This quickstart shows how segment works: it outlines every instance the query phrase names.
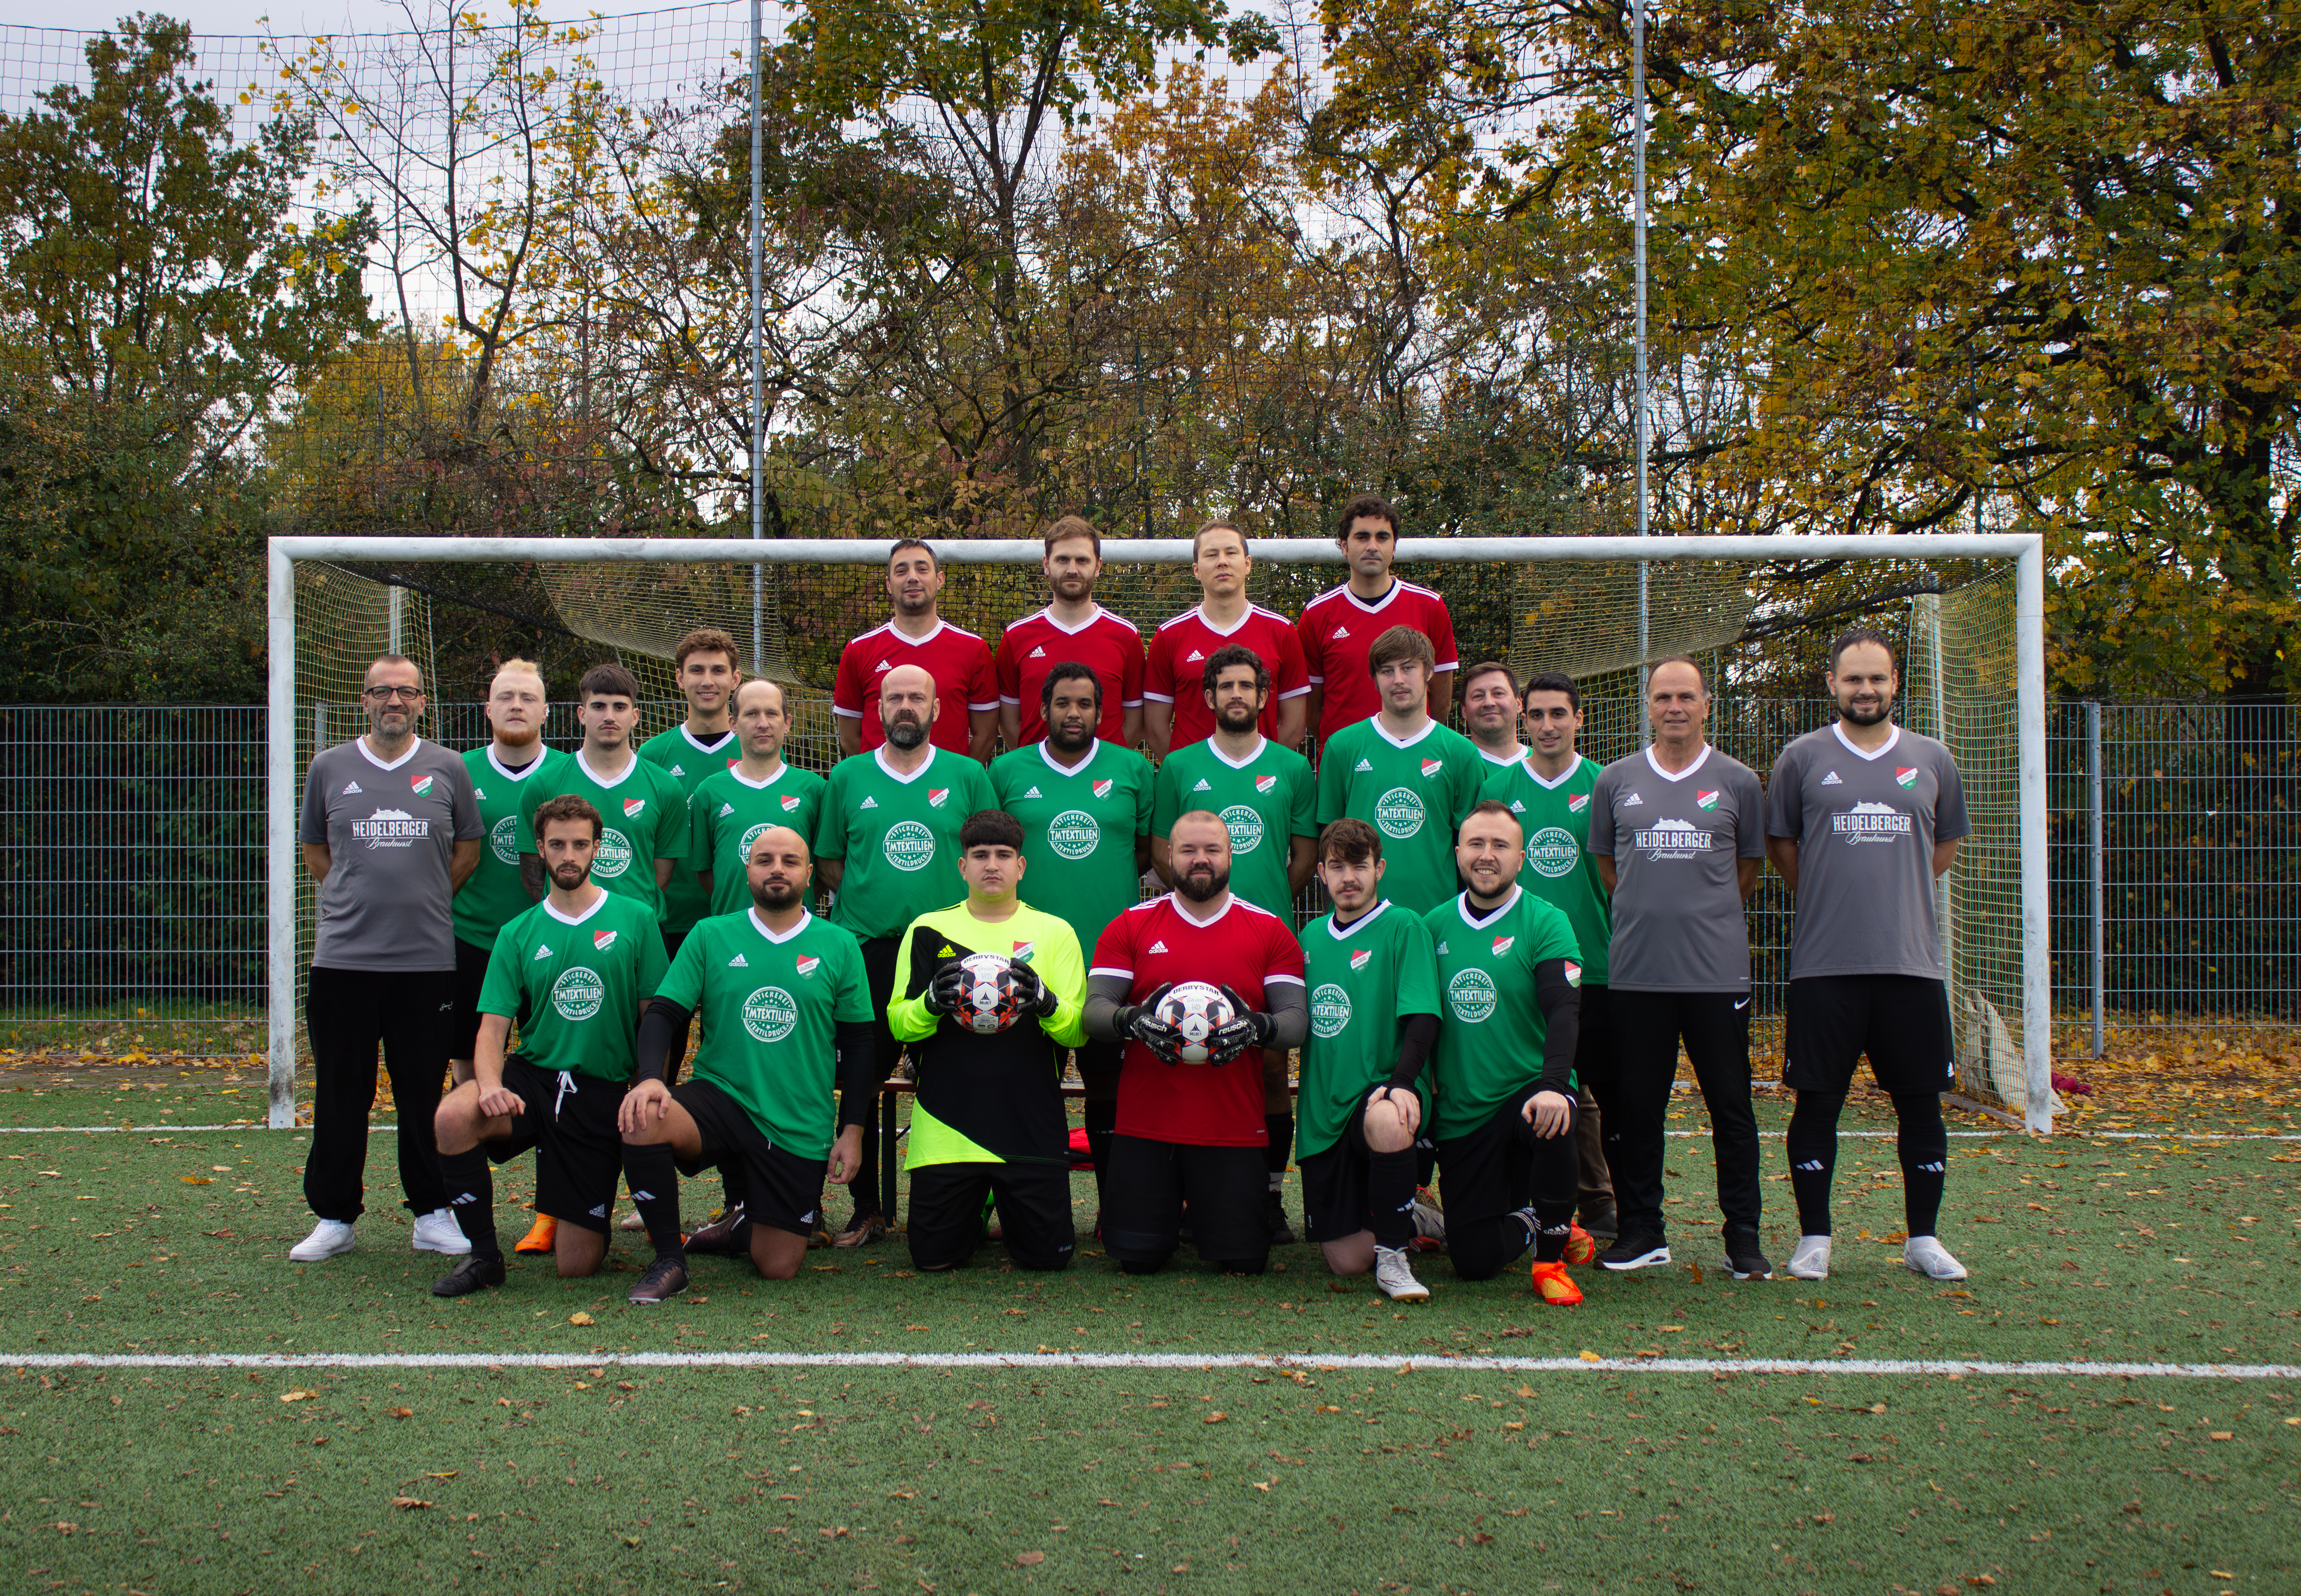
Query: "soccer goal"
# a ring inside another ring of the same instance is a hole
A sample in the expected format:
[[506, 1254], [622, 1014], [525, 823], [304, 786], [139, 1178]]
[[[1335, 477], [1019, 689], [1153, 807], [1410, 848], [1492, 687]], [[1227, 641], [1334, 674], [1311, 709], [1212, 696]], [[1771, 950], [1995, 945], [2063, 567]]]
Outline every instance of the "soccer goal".
[[[1632, 753], [1645, 740], [1639, 667], [1678, 653], [1716, 662], [1709, 740], [1766, 776], [1781, 745], [1828, 718], [1817, 679], [1797, 692], [1745, 690], [1752, 640], [1862, 622], [1898, 636], [1904, 664], [1898, 719], [1947, 743], [1962, 767], [1972, 829], [1939, 899], [1962, 1092], [2017, 1114], [2031, 1132], [2052, 1130], [2043, 545], [2036, 534], [1978, 533], [1925, 536], [1449, 538], [1401, 539], [1395, 572], [1446, 597], [1464, 665], [1483, 658], [1573, 675], [1586, 696], [1582, 752], [1601, 763]], [[633, 670], [656, 731], [681, 714], [669, 661], [677, 639], [702, 625], [735, 638], [750, 670], [785, 683], [796, 714], [786, 757], [819, 769], [836, 757], [829, 697], [841, 646], [887, 619], [883, 572], [891, 543], [882, 541], [289, 537], [269, 542], [268, 925], [271, 1124], [291, 1124], [301, 982], [316, 903], [295, 846], [301, 779], [314, 752], [362, 730], [357, 696], [366, 662], [387, 650], [415, 657], [433, 689], [424, 734], [462, 749], [487, 737], [476, 707], [490, 672], [488, 624], [540, 629]], [[942, 541], [941, 616], [996, 643], [1003, 627], [1047, 602], [1037, 540]], [[1149, 633], [1199, 600], [1187, 539], [1105, 539], [1097, 600]], [[1252, 599], [1289, 617], [1345, 574], [1330, 540], [1251, 539]], [[1778, 1020], [1789, 948], [1787, 893], [1769, 870], [1751, 909], [1757, 1014]]]

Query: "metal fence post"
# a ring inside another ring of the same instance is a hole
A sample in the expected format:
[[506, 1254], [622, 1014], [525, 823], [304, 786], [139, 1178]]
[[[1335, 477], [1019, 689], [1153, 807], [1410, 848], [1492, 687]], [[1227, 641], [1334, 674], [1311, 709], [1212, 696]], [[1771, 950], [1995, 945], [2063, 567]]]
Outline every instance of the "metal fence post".
[[2092, 1057], [2101, 1059], [2105, 1052], [2104, 850], [2101, 737], [2101, 704], [2089, 699], [2085, 706], [2086, 773], [2088, 808], [2088, 847], [2090, 857], [2090, 968]]

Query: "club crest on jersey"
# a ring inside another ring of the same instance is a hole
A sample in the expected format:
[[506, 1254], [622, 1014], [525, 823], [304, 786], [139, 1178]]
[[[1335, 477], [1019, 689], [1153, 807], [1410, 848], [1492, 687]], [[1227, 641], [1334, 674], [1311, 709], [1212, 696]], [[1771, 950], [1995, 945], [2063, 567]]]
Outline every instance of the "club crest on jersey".
[[810, 976], [814, 973], [820, 963], [819, 956], [807, 956], [802, 955], [796, 959], [795, 969], [797, 975], [803, 978]]
[[411, 788], [414, 794], [419, 797], [426, 796], [431, 792], [434, 779], [429, 775], [411, 777]]
[[1583, 973], [1582, 966], [1578, 964], [1571, 961], [1566, 961], [1564, 966], [1564, 973], [1570, 987], [1578, 988], [1581, 983]]
[[1820, 782], [1820, 786], [1843, 785], [1842, 781], [1838, 774], [1834, 769], [1826, 773]]
[[1354, 971], [1363, 969], [1371, 959], [1371, 950], [1351, 949], [1349, 959], [1350, 968]]
[[1913, 787], [1918, 773], [1916, 767], [1896, 767], [1895, 776], [1897, 785], [1905, 788]]
[[360, 790], [360, 784], [356, 781], [346, 785], [344, 789], [344, 797], [348, 798]]
[[1567, 800], [1569, 814], [1580, 814], [1588, 807], [1590, 801], [1590, 794], [1569, 795]]
[[947, 800], [950, 791], [949, 788], [934, 789], [931, 788], [928, 792], [928, 800], [931, 807], [941, 807]]
[[1034, 941], [1024, 940], [1013, 942], [1010, 956], [1010, 963], [1028, 963], [1036, 950]]
[[1116, 782], [1113, 779], [1098, 779], [1091, 781], [1091, 790], [1093, 797], [1097, 798], [1108, 798], [1113, 790]]
[[623, 811], [625, 818], [636, 818], [645, 808], [647, 800], [640, 798], [628, 798], [623, 801]]
[[1494, 957], [1505, 955], [1515, 942], [1514, 934], [1494, 937], [1492, 946], [1492, 953]]
[[617, 940], [617, 932], [610, 928], [595, 932], [593, 938], [595, 950], [604, 952], [612, 948]]
[[781, 807], [787, 813], [795, 811], [800, 806], [802, 800], [798, 795], [782, 795], [780, 799]]
[[1426, 758], [1421, 761], [1421, 773], [1424, 778], [1427, 779], [1438, 774], [1443, 768], [1443, 760]]
[[1697, 807], [1705, 811], [1716, 809], [1719, 795], [1719, 789], [1704, 791], [1697, 790], [1696, 797]]
[[1276, 779], [1275, 774], [1262, 774], [1254, 778], [1255, 789], [1259, 794], [1268, 794], [1275, 789]]

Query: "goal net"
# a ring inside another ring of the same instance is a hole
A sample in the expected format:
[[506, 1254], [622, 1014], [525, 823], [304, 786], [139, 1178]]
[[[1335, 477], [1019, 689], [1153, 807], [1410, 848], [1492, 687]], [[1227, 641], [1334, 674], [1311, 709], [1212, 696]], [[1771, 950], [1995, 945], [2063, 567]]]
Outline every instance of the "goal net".
[[[1645, 740], [1639, 667], [1677, 654], [1702, 659], [1713, 681], [1709, 740], [1765, 776], [1784, 743], [1832, 718], [1819, 676], [1829, 638], [1849, 624], [1870, 624], [1895, 639], [1904, 667], [1897, 718], [1949, 745], [1962, 769], [1972, 827], [1940, 897], [1941, 932], [1949, 964], [1959, 1090], [2049, 1130], [2042, 613], [2042, 556], [2034, 537], [1994, 534], [1927, 538], [1404, 539], [1395, 574], [1439, 591], [1452, 614], [1461, 664], [1500, 659], [1523, 681], [1535, 670], [1565, 671], [1585, 695], [1584, 754], [1602, 763], [1633, 752]], [[433, 689], [423, 734], [464, 749], [488, 737], [479, 704], [497, 661], [515, 652], [541, 658], [555, 682], [605, 660], [622, 662], [641, 683], [643, 738], [682, 718], [671, 652], [690, 629], [711, 626], [736, 639], [746, 669], [785, 683], [795, 714], [787, 758], [822, 770], [837, 757], [829, 698], [842, 645], [888, 618], [884, 543], [311, 538], [272, 540], [272, 1050], [274, 1123], [291, 1111], [301, 974], [309, 955], [315, 894], [295, 862], [291, 819], [314, 752], [364, 729], [357, 696], [367, 661], [386, 651], [414, 657]], [[1004, 627], [1048, 602], [1036, 541], [939, 544], [946, 579], [940, 614], [996, 646]], [[1144, 632], [1199, 601], [1185, 539], [1106, 540], [1096, 599]], [[1250, 597], [1289, 618], [1344, 575], [1334, 544], [1307, 539], [1253, 539]], [[1769, 870], [1750, 908], [1760, 1052], [1776, 1054], [1790, 938], [1789, 895]], [[555, 747], [575, 739], [572, 705], [556, 705], [546, 734]]]

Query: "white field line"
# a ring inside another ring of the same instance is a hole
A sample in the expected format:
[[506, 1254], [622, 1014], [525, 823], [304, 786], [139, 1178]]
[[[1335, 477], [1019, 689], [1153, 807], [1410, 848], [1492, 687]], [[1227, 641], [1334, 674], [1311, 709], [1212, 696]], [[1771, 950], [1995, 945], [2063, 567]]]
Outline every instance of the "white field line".
[[1444, 1357], [1147, 1353], [824, 1353], [732, 1351], [729, 1352], [631, 1352], [588, 1357], [538, 1353], [86, 1354], [0, 1354], [0, 1367], [113, 1369], [341, 1369], [556, 1370], [606, 1366], [681, 1369], [829, 1368], [1084, 1370], [1233, 1369], [1309, 1372], [1459, 1372], [1728, 1375], [1759, 1375], [2015, 1378], [2047, 1377], [2301, 1380], [2301, 1366], [2143, 1362], [1649, 1358], [1463, 1356]]
[[[0, 1134], [79, 1134], [200, 1132], [268, 1132], [274, 1128], [258, 1120], [218, 1124], [187, 1124], [0, 1126]], [[2301, 1133], [2180, 1132], [2163, 1133], [2129, 1131], [2092, 1132], [2071, 1129], [2056, 1134], [2078, 1141], [2301, 1141]], [[2015, 1129], [2002, 1130], [1948, 1131], [1951, 1139], [2027, 1138], [2027, 1132]], [[1840, 1138], [1888, 1140], [1898, 1133], [1889, 1130], [1841, 1130]], [[1708, 1131], [1666, 1130], [1666, 1137], [1679, 1139], [1709, 1139], [1713, 1133]], [[1783, 1130], [1760, 1130], [1761, 1139], [1781, 1140], [1786, 1133]], [[396, 1124], [371, 1124], [371, 1132], [397, 1130]], [[309, 1134], [310, 1125], [286, 1127]]]

